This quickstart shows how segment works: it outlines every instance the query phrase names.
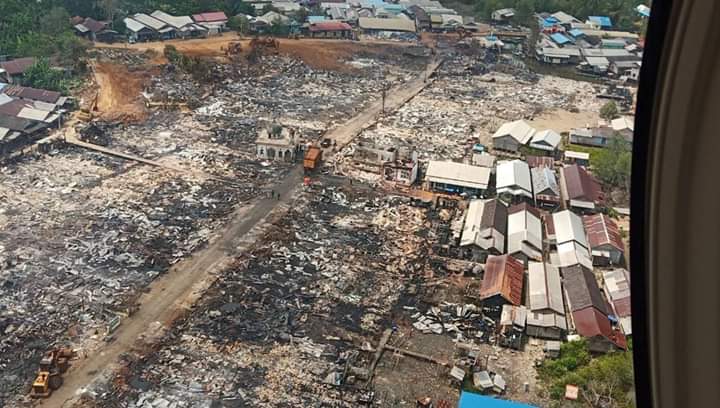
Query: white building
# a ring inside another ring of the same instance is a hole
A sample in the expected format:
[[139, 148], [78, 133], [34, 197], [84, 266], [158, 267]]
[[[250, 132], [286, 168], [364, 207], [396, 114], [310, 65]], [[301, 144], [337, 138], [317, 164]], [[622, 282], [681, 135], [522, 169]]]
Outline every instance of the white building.
[[530, 142], [530, 147], [537, 149], [546, 151], [553, 152], [558, 149], [561, 141], [561, 137], [558, 133], [553, 130], [547, 130], [539, 131], [534, 134]]
[[488, 188], [491, 173], [491, 169], [484, 167], [474, 166], [461, 163], [440, 161], [430, 161], [426, 172], [425, 179], [426, 187], [430, 190], [450, 193], [474, 195], [479, 196]]
[[582, 220], [579, 216], [568, 210], [564, 210], [553, 214], [553, 221], [557, 245], [558, 267], [567, 267], [575, 265], [581, 265], [589, 270], [593, 270], [593, 265], [585, 232]]
[[542, 224], [539, 212], [534, 208], [525, 203], [510, 207], [508, 211], [507, 253], [517, 259], [525, 261], [530, 260], [542, 260], [543, 251], [542, 236]]
[[529, 312], [527, 319], [526, 329], [529, 336], [554, 339], [559, 339], [567, 329], [567, 325], [560, 274], [559, 269], [553, 265], [540, 262], [529, 262], [528, 269]]
[[505, 253], [505, 239], [507, 232], [507, 208], [499, 200], [493, 199], [484, 200], [478, 199], [470, 202], [466, 215], [461, 237], [460, 245], [461, 247], [474, 245], [484, 250], [497, 254], [501, 254]]
[[528, 143], [532, 138], [536, 131], [536, 130], [523, 120], [517, 120], [517, 121], [505, 123], [493, 134], [493, 147], [497, 149], [509, 151], [518, 151], [519, 147]]
[[258, 158], [268, 160], [281, 160], [290, 162], [295, 160], [299, 150], [299, 141], [294, 129], [289, 129], [276, 124], [260, 129], [256, 144], [256, 153]]
[[507, 194], [520, 198], [525, 197], [529, 199], [533, 198], [530, 169], [527, 163], [521, 160], [513, 160], [511, 161], [505, 161], [498, 164], [496, 172], [497, 173], [496, 190], [498, 195]]

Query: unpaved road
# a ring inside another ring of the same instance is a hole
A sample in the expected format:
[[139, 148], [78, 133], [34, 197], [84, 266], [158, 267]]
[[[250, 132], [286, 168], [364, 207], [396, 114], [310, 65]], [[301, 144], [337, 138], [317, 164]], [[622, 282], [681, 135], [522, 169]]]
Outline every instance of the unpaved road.
[[[151, 330], [159, 325], [168, 329], [183, 310], [193, 304], [214, 281], [216, 275], [222, 272], [235, 258], [249, 247], [262, 230], [264, 223], [275, 209], [290, 202], [294, 193], [302, 183], [302, 168], [297, 165], [287, 177], [272, 188], [281, 195], [281, 200], [264, 199], [256, 202], [252, 207], [238, 209], [220, 235], [204, 249], [176, 265], [150, 285], [147, 292], [140, 298], [140, 305], [136, 313], [124, 320], [116, 331], [112, 342], [76, 361], [64, 376], [64, 385], [47, 399], [39, 401], [39, 406], [52, 408], [72, 406], [82, 389], [115, 368], [120, 355], [133, 349], [144, 336], [155, 334]], [[325, 136], [336, 140], [338, 147], [347, 144], [365, 128], [375, 123], [383, 107], [380, 99], [341, 126], [331, 129]], [[441, 62], [433, 62], [418, 78], [389, 91], [385, 103], [386, 111], [395, 110], [418, 94], [426, 86], [426, 80], [439, 66]]]

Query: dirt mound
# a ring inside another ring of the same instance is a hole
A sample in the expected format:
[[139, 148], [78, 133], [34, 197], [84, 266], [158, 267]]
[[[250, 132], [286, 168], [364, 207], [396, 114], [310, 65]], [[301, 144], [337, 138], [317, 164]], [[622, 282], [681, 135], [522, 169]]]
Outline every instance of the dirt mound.
[[151, 72], [143, 69], [130, 72], [126, 66], [107, 62], [102, 62], [95, 65], [94, 74], [98, 89], [97, 109], [99, 118], [109, 121], [143, 121], [147, 115], [142, 99], [141, 93], [146, 83], [151, 76]]

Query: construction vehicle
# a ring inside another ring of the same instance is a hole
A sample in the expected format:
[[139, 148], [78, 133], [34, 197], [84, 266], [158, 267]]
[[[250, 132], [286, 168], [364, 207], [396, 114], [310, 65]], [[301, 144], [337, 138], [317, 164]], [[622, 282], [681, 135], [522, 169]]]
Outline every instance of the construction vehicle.
[[269, 37], [265, 38], [261, 38], [255, 37], [250, 42], [250, 49], [247, 57], [249, 62], [253, 62], [257, 61], [259, 57], [266, 54], [277, 55], [279, 52], [279, 41], [273, 38]]
[[307, 151], [304, 157], [304, 162], [303, 160], [304, 168], [306, 173], [314, 170], [319, 167], [320, 163], [322, 159], [322, 149], [316, 146], [311, 146]]
[[226, 57], [231, 60], [235, 59], [238, 56], [242, 53], [242, 43], [238, 41], [228, 42], [227, 46], [221, 48], [224, 52]]
[[96, 109], [98, 97], [98, 93], [97, 90], [86, 106], [82, 108], [78, 114], [78, 119], [85, 122], [88, 122], [92, 120], [94, 113]]
[[46, 353], [41, 360], [39, 365], [38, 374], [32, 385], [30, 396], [34, 398], [47, 398], [62, 385], [63, 381], [61, 375], [69, 368], [69, 361], [75, 354], [73, 350], [69, 348], [56, 348]]

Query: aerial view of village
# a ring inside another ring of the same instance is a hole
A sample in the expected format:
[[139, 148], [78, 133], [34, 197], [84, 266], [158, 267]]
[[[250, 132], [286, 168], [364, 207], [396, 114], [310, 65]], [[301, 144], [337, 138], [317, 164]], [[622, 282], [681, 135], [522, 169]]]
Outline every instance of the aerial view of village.
[[328, 0], [1, 0], [0, 5], [0, 407], [138, 407], [142, 408], [225, 407], [635, 407], [629, 277], [629, 190], [636, 92], [650, 7], [635, 0]]

